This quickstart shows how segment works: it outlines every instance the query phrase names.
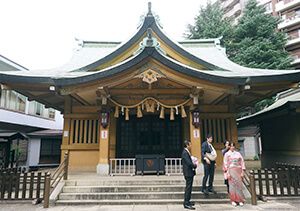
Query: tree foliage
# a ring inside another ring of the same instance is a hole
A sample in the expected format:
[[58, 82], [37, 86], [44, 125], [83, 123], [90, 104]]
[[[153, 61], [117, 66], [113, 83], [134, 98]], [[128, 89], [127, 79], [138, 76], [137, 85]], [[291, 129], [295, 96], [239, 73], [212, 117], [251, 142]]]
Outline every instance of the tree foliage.
[[195, 39], [214, 38], [223, 37], [222, 41], [226, 42], [231, 36], [233, 28], [232, 25], [228, 19], [223, 19], [224, 12], [223, 11], [219, 2], [214, 3], [208, 2], [206, 6], [204, 7], [205, 6], [200, 7], [199, 16], [198, 14], [195, 18], [195, 23], [192, 25], [188, 25], [188, 32], [184, 35], [189, 39]]
[[245, 11], [234, 31], [233, 38], [226, 48], [230, 59], [239, 64], [247, 67], [269, 69], [288, 69], [292, 60], [288, 53], [284, 48], [287, 41], [287, 37], [286, 34], [277, 30], [277, 26], [280, 20], [278, 18], [265, 13], [265, 8], [262, 6], [257, 4], [256, 0], [249, 0], [246, 6]]

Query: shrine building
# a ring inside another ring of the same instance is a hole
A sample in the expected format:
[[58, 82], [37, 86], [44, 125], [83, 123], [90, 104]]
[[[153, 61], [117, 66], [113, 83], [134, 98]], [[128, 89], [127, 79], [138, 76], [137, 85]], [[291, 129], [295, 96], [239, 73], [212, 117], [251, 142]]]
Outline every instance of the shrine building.
[[124, 166], [138, 155], [162, 155], [167, 159], [180, 160], [184, 140], [189, 139], [192, 143], [192, 155], [201, 160], [201, 143], [205, 140], [208, 133], [213, 135], [213, 143], [218, 153], [217, 163], [220, 167], [222, 160], [221, 150], [225, 140], [238, 142], [237, 134], [236, 115], [239, 109], [253, 104], [280, 91], [297, 86], [300, 79], [300, 72], [291, 70], [271, 70], [247, 68], [234, 63], [227, 58], [225, 51], [220, 45], [220, 39], [187, 40], [178, 42], [172, 40], [166, 35], [149, 7], [148, 11], [136, 33], [127, 42], [116, 42], [81, 41], [70, 62], [61, 67], [43, 71], [0, 71], [0, 78], [1, 88], [10, 88], [49, 107], [62, 111], [64, 118], [63, 138], [61, 148], [61, 157], [68, 151], [70, 171], [94, 171], [103, 175], [111, 174], [113, 167], [112, 161], [123, 161]]

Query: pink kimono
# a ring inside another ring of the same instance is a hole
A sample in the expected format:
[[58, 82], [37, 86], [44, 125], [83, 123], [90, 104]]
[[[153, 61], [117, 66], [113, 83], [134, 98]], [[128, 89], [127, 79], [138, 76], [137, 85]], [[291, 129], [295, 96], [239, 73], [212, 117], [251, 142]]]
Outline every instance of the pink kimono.
[[236, 151], [232, 151], [230, 150], [225, 154], [224, 159], [224, 163], [223, 167], [226, 173], [227, 179], [228, 177], [229, 186], [229, 190], [230, 200], [233, 202], [237, 202], [237, 203], [246, 201], [244, 195], [242, 191], [243, 186], [241, 174], [242, 174], [243, 170], [245, 170], [245, 165], [244, 160], [240, 153]]

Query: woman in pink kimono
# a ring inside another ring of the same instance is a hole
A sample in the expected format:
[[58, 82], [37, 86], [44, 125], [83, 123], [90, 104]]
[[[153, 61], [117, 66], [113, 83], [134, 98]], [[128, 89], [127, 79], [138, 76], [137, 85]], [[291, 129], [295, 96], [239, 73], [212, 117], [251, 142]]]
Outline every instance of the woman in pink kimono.
[[229, 194], [232, 205], [236, 207], [238, 203], [241, 206], [243, 206], [245, 199], [243, 192], [242, 193], [243, 185], [242, 180], [244, 176], [245, 165], [244, 160], [240, 153], [235, 150], [235, 143], [229, 143], [230, 149], [225, 155], [224, 158], [224, 170], [227, 176], [227, 177], [229, 184]]

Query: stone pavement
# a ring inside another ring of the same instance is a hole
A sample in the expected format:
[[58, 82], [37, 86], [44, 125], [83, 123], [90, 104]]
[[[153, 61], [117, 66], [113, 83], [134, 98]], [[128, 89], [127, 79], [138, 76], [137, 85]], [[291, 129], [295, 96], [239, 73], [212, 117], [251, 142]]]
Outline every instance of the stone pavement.
[[[0, 202], [0, 211], [183, 211], [185, 210], [182, 205], [118, 205], [114, 206], [100, 205], [72, 206], [53, 206], [47, 209], [43, 209], [42, 204], [36, 205], [31, 205], [30, 202], [6, 203]], [[278, 201], [258, 202], [258, 206], [253, 206], [249, 204], [246, 204], [242, 207], [233, 207], [229, 204], [196, 204], [196, 210], [206, 210], [210, 211], [217, 210], [227, 211], [232, 210], [267, 210], [271, 211], [276, 210], [292, 210], [296, 210], [300, 211], [300, 200], [276, 200]]]

